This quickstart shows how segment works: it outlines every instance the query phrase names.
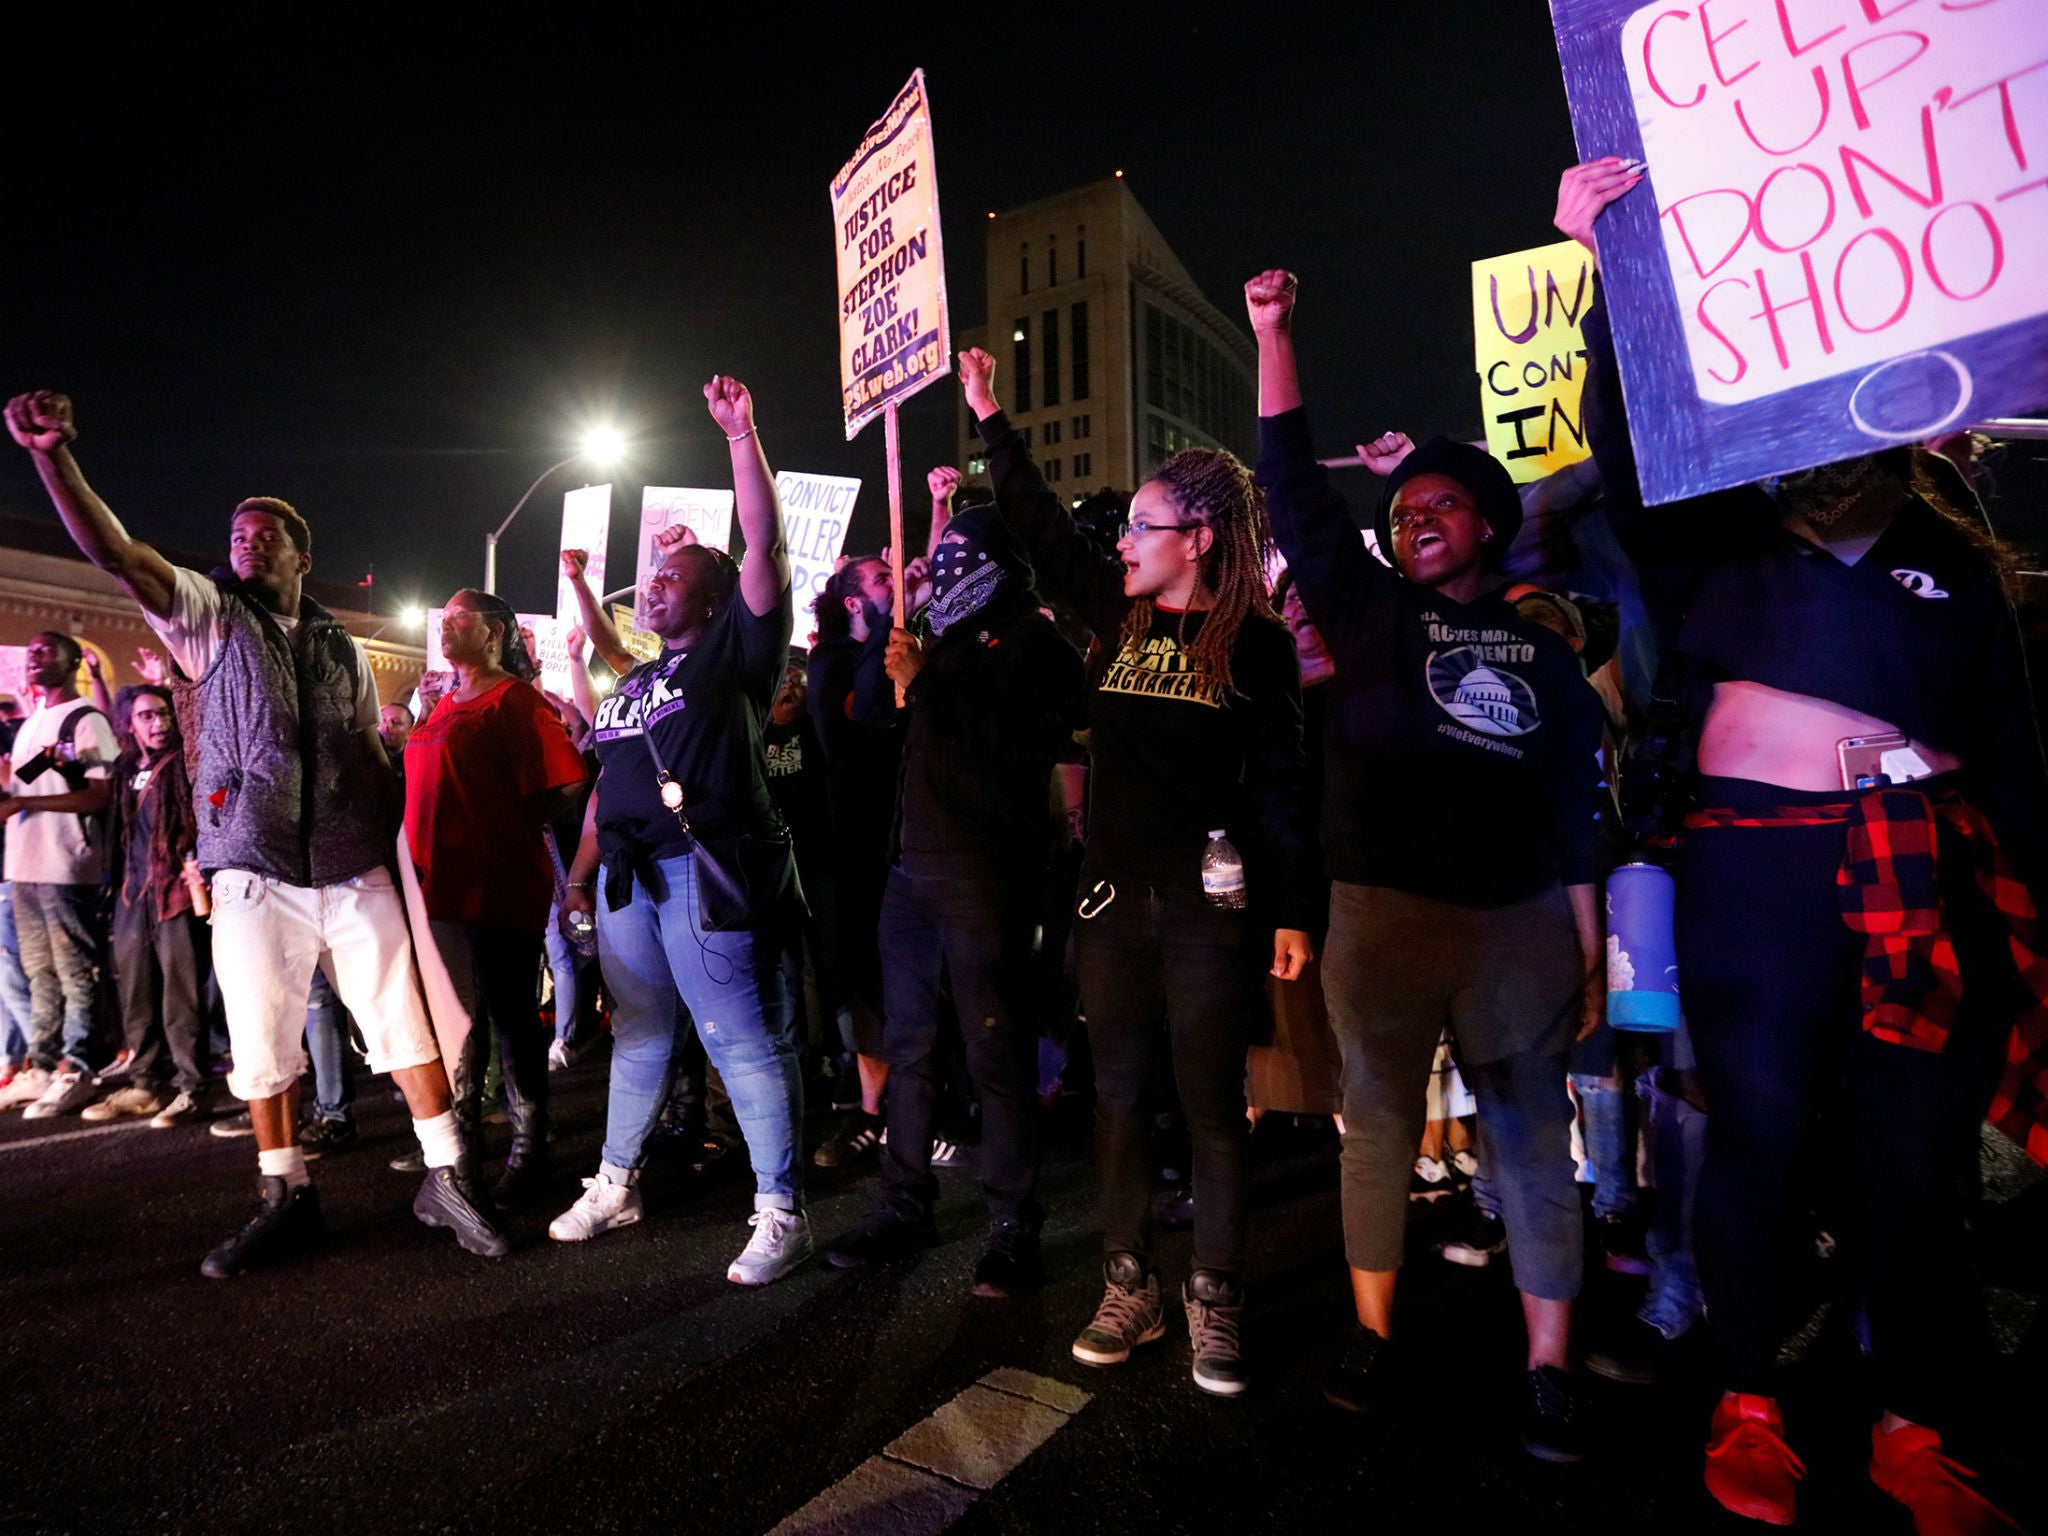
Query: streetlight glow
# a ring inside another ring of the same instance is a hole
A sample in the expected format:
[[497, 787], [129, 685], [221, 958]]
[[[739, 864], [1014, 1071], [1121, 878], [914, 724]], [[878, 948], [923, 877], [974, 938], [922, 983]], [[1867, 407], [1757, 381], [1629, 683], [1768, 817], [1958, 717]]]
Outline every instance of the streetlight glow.
[[398, 617], [401, 624], [408, 628], [418, 627], [424, 624], [426, 616], [425, 609], [417, 605], [408, 605], [400, 610]]
[[613, 427], [598, 427], [585, 432], [581, 444], [582, 456], [601, 469], [621, 458], [624, 448], [623, 436]]

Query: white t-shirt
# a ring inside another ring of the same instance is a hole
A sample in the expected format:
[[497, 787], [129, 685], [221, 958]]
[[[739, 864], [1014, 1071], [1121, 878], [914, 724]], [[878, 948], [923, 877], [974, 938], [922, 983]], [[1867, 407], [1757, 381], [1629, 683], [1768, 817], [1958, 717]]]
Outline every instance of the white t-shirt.
[[[189, 679], [200, 680], [217, 657], [224, 638], [222, 619], [223, 597], [215, 581], [187, 568], [176, 567], [171, 615], [163, 620], [145, 611], [144, 617], [164, 642], [169, 654]], [[357, 655], [354, 725], [358, 729], [376, 729], [379, 719], [379, 702], [367, 654], [360, 641], [351, 636]], [[297, 626], [297, 619], [271, 615], [287, 635]]]
[[[11, 819], [7, 830], [4, 872], [6, 880], [59, 884], [97, 885], [105, 872], [103, 844], [88, 844], [80, 817], [74, 812], [43, 812], [24, 808]], [[109, 779], [118, 751], [110, 723], [83, 697], [55, 705], [39, 705], [21, 725], [9, 758], [14, 766], [24, 765], [61, 740], [65, 718], [80, 710], [92, 711], [77, 723], [71, 739], [77, 758], [88, 779]], [[5, 792], [27, 800], [69, 792], [73, 787], [64, 773], [49, 767], [30, 783], [14, 777]]]

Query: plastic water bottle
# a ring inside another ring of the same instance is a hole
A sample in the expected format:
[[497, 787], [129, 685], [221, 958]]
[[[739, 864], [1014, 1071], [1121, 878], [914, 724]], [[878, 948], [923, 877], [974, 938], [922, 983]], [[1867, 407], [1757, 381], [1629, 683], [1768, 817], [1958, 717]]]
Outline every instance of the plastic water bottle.
[[1203, 856], [1201, 871], [1204, 894], [1210, 906], [1228, 909], [1240, 909], [1246, 906], [1246, 887], [1242, 857], [1221, 829], [1211, 830]]

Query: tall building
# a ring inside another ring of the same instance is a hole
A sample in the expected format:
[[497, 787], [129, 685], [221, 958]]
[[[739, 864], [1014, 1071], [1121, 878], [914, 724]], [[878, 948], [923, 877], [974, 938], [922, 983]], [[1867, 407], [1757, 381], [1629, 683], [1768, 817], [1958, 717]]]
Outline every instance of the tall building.
[[[997, 359], [997, 394], [1054, 488], [1072, 501], [1106, 486], [1133, 491], [1169, 454], [1188, 446], [1224, 447], [1248, 459], [1256, 452], [1256, 352], [1247, 334], [1206, 299], [1119, 176], [991, 216], [986, 222], [986, 324], [957, 334], [956, 347], [980, 346]], [[962, 406], [960, 464], [971, 475], [987, 467], [971, 415]]]

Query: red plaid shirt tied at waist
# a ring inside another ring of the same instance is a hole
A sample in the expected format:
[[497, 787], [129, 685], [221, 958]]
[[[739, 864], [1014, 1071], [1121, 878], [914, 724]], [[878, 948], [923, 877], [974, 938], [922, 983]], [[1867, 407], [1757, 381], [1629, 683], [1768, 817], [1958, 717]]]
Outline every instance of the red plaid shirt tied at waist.
[[2048, 961], [2037, 946], [2037, 908], [2026, 886], [2016, 878], [1984, 814], [1952, 790], [1931, 796], [1907, 785], [1874, 789], [1839, 802], [1787, 807], [1759, 816], [1709, 808], [1687, 816], [1686, 828], [1791, 827], [1847, 824], [1847, 848], [1837, 880], [1845, 925], [1867, 936], [1861, 983], [1864, 1028], [1881, 1040], [1922, 1050], [1941, 1052], [1962, 1002], [1962, 979], [1952, 938], [1944, 921], [1937, 874], [1938, 839], [1959, 837], [1978, 886], [2003, 919], [2013, 960], [2029, 1001], [2014, 1026], [1988, 1119], [2038, 1163], [2048, 1166]]

